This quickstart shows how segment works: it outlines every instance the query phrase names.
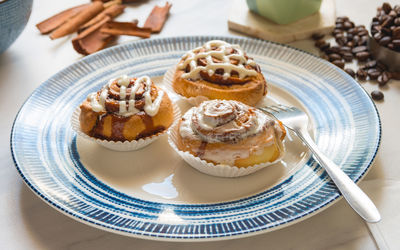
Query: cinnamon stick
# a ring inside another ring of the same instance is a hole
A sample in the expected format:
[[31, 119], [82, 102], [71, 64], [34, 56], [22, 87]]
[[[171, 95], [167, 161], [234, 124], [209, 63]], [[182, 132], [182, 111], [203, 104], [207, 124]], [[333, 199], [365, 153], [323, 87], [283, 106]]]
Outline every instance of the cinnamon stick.
[[100, 28], [112, 19], [108, 16], [105, 16], [102, 20], [85, 30], [72, 40], [73, 48], [79, 53], [85, 55], [91, 54], [100, 50], [107, 46], [109, 43], [115, 39], [115, 36], [107, 34], [100, 32]]
[[168, 17], [169, 11], [172, 5], [172, 4], [166, 2], [165, 6], [161, 7], [157, 6], [154, 7], [147, 19], [144, 25], [145, 28], [151, 28], [153, 34], [154, 33], [159, 33], [161, 30]]
[[82, 26], [79, 29], [79, 33], [91, 26], [97, 23], [102, 20], [105, 16], [109, 16], [112, 18], [114, 18], [121, 14], [124, 10], [126, 6], [118, 4], [114, 5], [113, 5], [105, 9], [96, 16], [87, 22]]
[[103, 33], [113, 35], [125, 35], [136, 36], [144, 38], [149, 38], [151, 34], [152, 30], [149, 28], [142, 28], [137, 26], [137, 22], [119, 22], [111, 21], [107, 23], [99, 30]]
[[78, 30], [80, 26], [90, 20], [104, 9], [103, 4], [100, 2], [94, 2], [90, 4], [90, 5], [75, 16], [67, 21], [67, 22], [63, 24], [51, 33], [50, 38], [52, 39], [56, 39], [72, 33]]
[[35, 25], [39, 30], [41, 34], [45, 34], [49, 33], [57, 28], [63, 24], [68, 20], [76, 15], [86, 8], [90, 4], [84, 4], [82, 5], [76, 6], [63, 11], [39, 23]]

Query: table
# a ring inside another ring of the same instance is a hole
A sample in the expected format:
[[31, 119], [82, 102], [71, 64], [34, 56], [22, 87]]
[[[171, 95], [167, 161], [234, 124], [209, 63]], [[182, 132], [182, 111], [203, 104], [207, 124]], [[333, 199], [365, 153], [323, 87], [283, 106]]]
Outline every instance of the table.
[[[122, 236], [88, 226], [74, 220], [56, 211], [40, 199], [25, 185], [15, 169], [10, 153], [9, 138], [13, 120], [20, 107], [33, 90], [49, 77], [82, 57], [74, 51], [70, 42], [71, 36], [54, 41], [45, 36], [41, 36], [34, 24], [62, 10], [87, 1], [79, 0], [34, 0], [32, 15], [23, 33], [11, 47], [0, 56], [0, 113], [2, 121], [0, 125], [0, 243], [2, 249], [189, 249], [298, 249], [373, 249], [400, 246], [400, 226], [400, 216], [395, 212], [399, 205], [400, 181], [400, 169], [396, 163], [400, 162], [399, 131], [400, 118], [398, 108], [398, 100], [400, 96], [400, 81], [392, 81], [383, 89], [385, 100], [376, 104], [381, 116], [383, 131], [382, 143], [375, 161], [369, 172], [360, 185], [374, 201], [382, 213], [383, 220], [378, 224], [369, 226], [342, 200], [315, 216], [291, 226], [273, 232], [245, 238], [223, 241], [191, 243], [163, 242], [144, 240]], [[186, 1], [177, 0], [173, 2], [170, 17], [161, 33], [152, 37], [161, 37], [185, 35], [241, 35], [228, 30], [226, 22], [231, 1], [225, 0], [204, 1], [198, 0]], [[377, 0], [366, 1], [358, 0], [350, 1], [336, 0], [337, 15], [348, 15], [357, 24], [369, 26], [370, 20], [375, 14], [375, 9], [381, 2]], [[165, 1], [154, 0], [131, 4], [124, 15], [120, 16], [119, 20], [129, 20], [134, 17], [143, 22], [151, 9], [155, 4], [163, 5]], [[310, 39], [289, 44], [312, 53], [318, 53]], [[369, 92], [378, 88], [377, 84], [366, 82], [361, 85]], [[122, 42], [139, 39], [127, 37], [119, 40]]]

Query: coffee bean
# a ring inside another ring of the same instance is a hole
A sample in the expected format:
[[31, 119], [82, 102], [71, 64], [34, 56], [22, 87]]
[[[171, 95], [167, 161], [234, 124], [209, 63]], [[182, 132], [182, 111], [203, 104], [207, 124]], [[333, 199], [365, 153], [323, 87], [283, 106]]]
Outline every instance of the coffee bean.
[[360, 45], [367, 45], [367, 43], [369, 39], [368, 35], [364, 35], [366, 36], [362, 36], [361, 39], [358, 44], [358, 45], [362, 46]]
[[384, 95], [381, 91], [375, 90], [371, 92], [371, 95], [372, 99], [378, 101], [383, 99], [384, 97]]
[[346, 16], [341, 16], [336, 18], [336, 22], [344, 22], [349, 20], [350, 19]]
[[336, 23], [335, 28], [338, 29], [343, 30], [344, 28], [344, 27], [343, 23]]
[[356, 55], [355, 55], [357, 59], [361, 62], [363, 62], [367, 60], [370, 56], [370, 53], [366, 51], [361, 52], [356, 53]]
[[351, 41], [350, 41], [346, 43], [346, 46], [351, 47], [351, 48], [354, 47], [354, 43]]
[[380, 40], [384, 35], [383, 34], [379, 32], [380, 33], [377, 33], [373, 36], [375, 40], [379, 42]]
[[383, 2], [382, 8], [386, 14], [390, 14], [389, 13], [392, 9], [391, 5], [389, 3], [385, 2], [384, 4]]
[[368, 62], [365, 64], [365, 65], [366, 68], [370, 69], [371, 68], [375, 68], [377, 64], [376, 60], [372, 60]]
[[391, 37], [389, 36], [385, 36], [379, 40], [379, 44], [382, 46], [385, 46], [390, 43], [391, 39]]
[[386, 45], [387, 47], [388, 48], [392, 50], [396, 49], [395, 48], [393, 43], [390, 43]]
[[396, 26], [400, 26], [400, 17], [398, 17], [394, 19], [394, 23]]
[[362, 69], [358, 69], [356, 73], [358, 81], [359, 80], [366, 80], [367, 76], [367, 72], [366, 71]]
[[354, 47], [352, 50], [352, 53], [356, 54], [357, 53], [365, 51], [366, 51], [369, 49], [365, 46], [356, 46], [358, 47]]
[[390, 80], [388, 72], [386, 72], [386, 71], [382, 73], [377, 79], [378, 84], [381, 86], [383, 86]]
[[392, 38], [395, 39], [400, 39], [400, 25], [399, 27], [395, 27], [392, 32]]
[[345, 30], [347, 30], [354, 27], [354, 23], [349, 21], [347, 21], [343, 23], [343, 26]]
[[344, 53], [343, 55], [343, 59], [347, 62], [351, 62], [353, 59], [353, 54], [349, 52], [348, 53]]
[[358, 42], [360, 41], [360, 36], [356, 35], [353, 36], [353, 41], [355, 45], [359, 43]]
[[383, 27], [382, 26], [381, 31], [384, 35], [390, 36], [392, 31], [389, 29], [391, 28]]
[[333, 62], [333, 61], [337, 60], [341, 60], [342, 58], [339, 54], [333, 53], [329, 55], [329, 61]]
[[392, 42], [395, 48], [396, 48], [400, 47], [400, 39], [395, 39], [397, 40], [393, 40]]
[[311, 34], [313, 35], [311, 36], [313, 40], [318, 40], [322, 39], [325, 35], [320, 33], [313, 33], [315, 34]]
[[353, 35], [355, 35], [357, 31], [356, 30], [355, 28], [351, 28], [346, 32]]
[[379, 61], [377, 61], [377, 63], [376, 67], [382, 71], [386, 71], [388, 68], [386, 65]]
[[346, 68], [345, 71], [347, 73], [352, 77], [354, 78], [355, 76], [355, 72], [350, 68]]
[[362, 30], [357, 33], [359, 36], [363, 36], [368, 35], [368, 31], [366, 30]]
[[336, 60], [332, 62], [332, 63], [338, 67], [343, 69], [344, 67], [344, 62], [340, 60]]
[[369, 77], [370, 77], [371, 80], [376, 80], [381, 74], [381, 72], [376, 69], [369, 69], [367, 72]]
[[396, 11], [392, 10], [391, 10], [388, 15], [394, 18], [398, 16], [397, 15]]
[[335, 36], [336, 34], [343, 33], [343, 31], [339, 29], [335, 29], [332, 31], [332, 35]]
[[319, 41], [318, 39], [315, 43], [315, 46], [319, 48], [326, 43], [325, 40], [321, 39]]
[[344, 46], [340, 48], [340, 54], [351, 52], [351, 48], [347, 46]]
[[393, 17], [387, 16], [384, 18], [384, 20], [381, 25], [383, 27], [389, 28], [391, 25], [393, 21]]
[[328, 43], [324, 43], [326, 44], [322, 44], [320, 47], [321, 52], [322, 51], [326, 51], [330, 46], [330, 44]]
[[340, 53], [340, 47], [338, 46], [332, 46], [331, 49], [333, 53]]

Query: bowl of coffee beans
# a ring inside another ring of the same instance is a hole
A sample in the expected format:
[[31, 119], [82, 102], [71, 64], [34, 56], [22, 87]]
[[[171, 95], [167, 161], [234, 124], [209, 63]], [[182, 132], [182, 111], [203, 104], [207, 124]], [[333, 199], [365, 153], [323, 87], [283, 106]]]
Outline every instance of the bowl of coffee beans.
[[369, 40], [369, 46], [371, 54], [378, 60], [385, 64], [391, 71], [400, 71], [400, 5], [396, 5], [392, 7], [389, 3], [386, 2], [382, 4], [382, 6], [377, 8], [377, 13], [375, 17], [373, 17], [371, 25], [371, 36]]

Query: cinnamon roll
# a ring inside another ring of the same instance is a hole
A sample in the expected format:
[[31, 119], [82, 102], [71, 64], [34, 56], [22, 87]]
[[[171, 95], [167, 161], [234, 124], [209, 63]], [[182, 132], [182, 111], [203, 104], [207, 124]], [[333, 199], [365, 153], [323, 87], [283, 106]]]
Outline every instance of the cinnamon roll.
[[218, 40], [214, 40], [206, 43], [201, 47], [196, 48], [186, 53], [182, 58], [178, 64], [172, 80], [172, 86], [175, 92], [187, 98], [201, 96], [210, 99], [215, 99], [236, 100], [252, 106], [259, 102], [267, 92], [267, 85], [259, 66], [255, 62], [252, 58], [248, 57], [239, 45], [233, 45], [223, 41]]
[[174, 117], [173, 110], [170, 99], [166, 93], [153, 84], [150, 78], [147, 76], [136, 78], [130, 78], [125, 75], [113, 80], [112, 80], [96, 93], [89, 94], [87, 98], [80, 106], [81, 111], [79, 118], [81, 131], [89, 136], [100, 139], [111, 141], [122, 142], [136, 140], [154, 135], [165, 130], [172, 124]]
[[187, 111], [179, 122], [177, 129], [176, 145], [179, 150], [187, 152], [201, 159], [214, 164], [221, 164], [239, 167], [246, 167], [269, 162], [274, 162], [282, 156], [284, 148], [282, 142], [285, 137], [286, 133], [281, 122], [273, 119], [256, 109], [237, 101], [229, 100], [212, 100], [203, 102], [197, 107], [193, 107]]

